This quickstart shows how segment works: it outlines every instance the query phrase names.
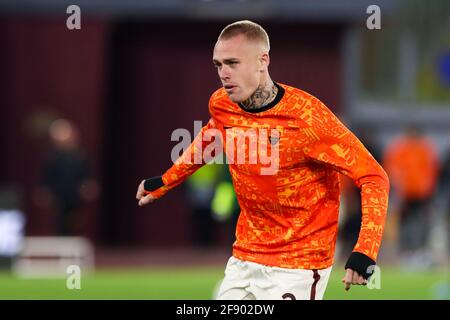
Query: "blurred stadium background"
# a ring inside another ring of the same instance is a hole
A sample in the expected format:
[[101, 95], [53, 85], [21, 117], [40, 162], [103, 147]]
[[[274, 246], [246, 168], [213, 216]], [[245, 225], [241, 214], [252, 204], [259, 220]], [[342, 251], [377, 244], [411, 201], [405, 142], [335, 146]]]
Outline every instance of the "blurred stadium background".
[[[211, 299], [231, 251], [237, 210], [224, 167], [208, 166], [187, 182], [150, 207], [138, 208], [135, 199], [136, 189], [141, 179], [163, 173], [171, 164], [171, 133], [178, 127], [194, 132], [193, 120], [208, 120], [207, 103], [209, 95], [221, 85], [211, 62], [212, 48], [221, 29], [234, 20], [250, 19], [263, 25], [271, 38], [271, 75], [274, 80], [298, 87], [317, 96], [339, 116], [361, 139], [376, 158], [388, 168], [393, 186], [385, 235], [380, 255], [381, 289], [353, 288], [346, 293], [340, 281], [343, 274], [343, 264], [356, 240], [358, 227], [358, 195], [350, 183], [344, 180], [336, 261], [325, 299], [448, 299], [450, 295], [450, 222], [450, 3], [445, 0], [421, 1], [309, 0], [175, 0], [163, 1], [79, 0], [75, 2], [59, 0], [2, 0], [0, 8], [0, 299]], [[66, 268], [69, 263], [81, 265], [81, 290], [68, 290]], [[366, 25], [368, 6], [376, 4], [381, 10], [381, 30], [369, 30]], [[71, 14], [65, 10], [73, 3], [81, 8], [81, 30], [69, 30], [65, 22]], [[404, 134], [413, 128], [416, 136], [427, 136], [427, 142], [404, 149]], [[412, 196], [398, 189], [406, 186]]]

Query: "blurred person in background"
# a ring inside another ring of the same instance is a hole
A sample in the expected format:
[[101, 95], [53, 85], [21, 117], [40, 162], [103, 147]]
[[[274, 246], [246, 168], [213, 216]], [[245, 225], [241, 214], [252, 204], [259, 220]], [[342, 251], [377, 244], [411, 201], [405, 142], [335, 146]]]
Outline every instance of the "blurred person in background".
[[[361, 188], [362, 222], [358, 240], [346, 264], [343, 282], [346, 291], [353, 285], [365, 285], [377, 258], [383, 234], [388, 201], [389, 181], [385, 172], [354, 134], [348, 130], [320, 100], [302, 90], [272, 81], [268, 72], [270, 47], [268, 35], [261, 26], [250, 21], [238, 21], [224, 28], [218, 38], [213, 53], [213, 60], [223, 87], [212, 94], [209, 104], [211, 119], [180, 158], [163, 175], [144, 180], [139, 184], [136, 197], [141, 207], [163, 196], [207, 162], [196, 163], [191, 159], [212, 144], [202, 137], [219, 131], [223, 137], [236, 131], [273, 128], [261, 143], [272, 152], [279, 151], [275, 160], [276, 169], [269, 168], [261, 162], [261, 153], [266, 154], [267, 150], [257, 151], [260, 161], [256, 163], [236, 163], [237, 154], [226, 149], [226, 145], [235, 141], [222, 141], [222, 147], [228, 158], [234, 160], [228, 165], [241, 210], [236, 229], [236, 238], [217, 299], [322, 299], [331, 273], [336, 242], [340, 193], [339, 172], [349, 176]], [[250, 146], [247, 138], [242, 144], [245, 148], [245, 154], [250, 155]]]
[[63, 236], [71, 236], [81, 234], [83, 226], [83, 218], [82, 209], [85, 203], [96, 198], [99, 191], [98, 182], [92, 178], [88, 162], [81, 147], [79, 131], [73, 123], [65, 119], [59, 119], [52, 122], [50, 126], [48, 132], [50, 144], [50, 149], [46, 158], [41, 168], [41, 182], [39, 187], [35, 190], [34, 197], [36, 204], [48, 210], [51, 215], [54, 219], [55, 231], [56, 235]]
[[213, 215], [211, 207], [216, 188], [219, 182], [220, 176], [220, 166], [216, 164], [208, 164], [199, 169], [197, 172], [189, 177], [186, 182], [186, 195], [191, 211], [192, 237], [193, 235], [194, 244], [199, 247], [205, 248], [215, 244], [216, 243], [217, 225], [216, 221], [213, 219]]
[[450, 135], [448, 135], [446, 150], [444, 154], [443, 160], [440, 173], [439, 182], [439, 194], [441, 198], [444, 202], [444, 221], [442, 221], [445, 225], [447, 233], [446, 234], [447, 238], [447, 242], [446, 247], [447, 245], [448, 254], [450, 257]]
[[439, 171], [439, 163], [437, 150], [433, 142], [424, 135], [418, 126], [412, 124], [407, 126], [403, 135], [394, 140], [387, 146], [384, 158], [384, 166], [389, 175], [393, 188], [393, 193], [396, 200], [396, 209], [399, 215], [398, 222], [399, 233], [398, 242], [402, 262], [411, 267], [419, 267], [430, 262], [431, 257], [427, 251], [426, 246], [429, 234], [430, 213], [429, 209], [430, 203], [433, 198], [436, 188]]
[[221, 178], [217, 186], [212, 203], [213, 216], [215, 220], [225, 225], [225, 242], [230, 245], [232, 245], [235, 239], [235, 232], [240, 210], [239, 204], [234, 189], [230, 173], [225, 166], [221, 165]]
[[191, 212], [191, 229], [194, 245], [200, 248], [208, 248], [218, 244], [221, 239], [220, 236], [222, 231], [226, 232], [224, 237], [227, 244], [234, 241], [233, 233], [228, 229], [235, 230], [238, 214], [239, 216], [239, 206], [234, 192], [230, 174], [223, 165], [213, 163], [209, 163], [201, 168], [188, 178], [185, 185], [185, 193]]

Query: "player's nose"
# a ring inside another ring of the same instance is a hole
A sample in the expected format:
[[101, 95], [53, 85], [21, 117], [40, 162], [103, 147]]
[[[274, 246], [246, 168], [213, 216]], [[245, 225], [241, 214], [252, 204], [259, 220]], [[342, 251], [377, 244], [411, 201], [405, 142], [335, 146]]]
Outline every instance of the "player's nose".
[[225, 67], [222, 67], [219, 72], [219, 76], [222, 81], [225, 81], [230, 79], [230, 76], [229, 69]]

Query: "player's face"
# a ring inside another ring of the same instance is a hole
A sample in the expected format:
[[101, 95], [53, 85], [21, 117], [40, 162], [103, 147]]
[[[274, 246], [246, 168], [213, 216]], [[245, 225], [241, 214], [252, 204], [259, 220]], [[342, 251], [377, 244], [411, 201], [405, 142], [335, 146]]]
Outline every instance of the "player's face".
[[263, 73], [267, 64], [267, 53], [264, 54], [261, 48], [261, 45], [254, 41], [249, 41], [243, 35], [239, 35], [232, 38], [218, 41], [215, 46], [213, 56], [213, 62], [217, 69], [220, 79], [225, 90], [232, 101], [236, 103], [244, 101], [250, 97], [257, 89], [261, 82]]

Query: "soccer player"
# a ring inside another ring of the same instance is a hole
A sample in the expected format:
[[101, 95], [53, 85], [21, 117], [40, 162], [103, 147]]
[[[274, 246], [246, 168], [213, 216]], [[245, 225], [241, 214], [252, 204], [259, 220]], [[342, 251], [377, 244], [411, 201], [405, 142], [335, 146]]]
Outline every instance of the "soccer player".
[[[236, 240], [218, 294], [218, 299], [322, 299], [332, 267], [337, 236], [337, 227], [340, 198], [339, 172], [350, 177], [361, 190], [362, 223], [358, 240], [345, 266], [346, 272], [342, 281], [346, 290], [352, 285], [365, 285], [376, 262], [382, 238], [388, 202], [389, 182], [386, 173], [363, 145], [320, 100], [302, 90], [273, 81], [268, 72], [270, 47], [268, 35], [260, 25], [246, 20], [233, 23], [223, 29], [214, 47], [213, 61], [223, 86], [212, 94], [209, 103], [210, 120], [202, 129], [190, 146], [164, 175], [143, 180], [139, 185], [136, 197], [140, 206], [153, 202], [181, 183], [205, 163], [191, 160], [208, 147], [211, 133], [219, 131], [222, 135], [222, 146], [227, 159], [235, 190], [241, 210], [236, 229]], [[237, 132], [258, 131], [262, 137], [265, 129], [271, 132], [265, 139], [259, 139], [259, 144], [272, 149], [257, 149], [257, 162], [244, 163], [235, 160], [243, 155], [229, 146], [235, 142], [244, 146], [247, 153], [244, 160], [249, 160], [255, 152], [249, 139], [239, 140]], [[262, 160], [270, 151], [279, 156], [274, 161], [276, 169], [268, 170]]]

